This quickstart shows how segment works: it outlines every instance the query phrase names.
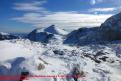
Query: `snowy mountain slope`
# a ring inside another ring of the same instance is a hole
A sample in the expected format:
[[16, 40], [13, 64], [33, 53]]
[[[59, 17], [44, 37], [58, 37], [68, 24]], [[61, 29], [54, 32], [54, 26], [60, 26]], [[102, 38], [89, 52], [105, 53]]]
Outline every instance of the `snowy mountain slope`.
[[48, 40], [54, 39], [58, 40], [58, 37], [62, 37], [62, 36], [67, 34], [67, 32], [58, 28], [57, 28], [53, 25], [47, 28], [39, 28], [34, 30], [30, 33], [28, 35], [28, 39], [29, 39], [33, 41], [43, 42], [46, 43], [50, 41]]
[[101, 24], [100, 29], [102, 31], [103, 37], [107, 40], [112, 40], [110, 41], [115, 40], [121, 40], [121, 13], [119, 13], [109, 18], [103, 23]]
[[95, 28], [80, 28], [71, 32], [72, 33], [69, 33], [64, 41], [64, 44], [73, 44], [80, 45], [84, 45], [92, 43], [100, 42], [101, 38], [101, 34], [98, 32], [100, 32], [98, 27], [93, 27]]
[[77, 30], [75, 30], [68, 34], [66, 40], [65, 38], [64, 44], [82, 45], [89, 44], [97, 43], [99, 44], [110, 43], [112, 41], [116, 41], [121, 40], [121, 13], [120, 13], [118, 14], [117, 14], [109, 18], [103, 23], [102, 23], [100, 27], [86, 28], [80, 28]]
[[1, 57], [0, 61], [4, 61], [9, 59], [13, 59], [19, 57], [28, 57], [32, 55], [33, 55], [33, 51], [30, 50], [34, 47], [32, 47], [30, 41], [26, 41], [28, 40], [24, 41], [27, 42], [28, 46], [27, 44], [25, 47], [24, 42], [20, 41], [15, 42], [17, 43], [11, 43], [15, 41], [14, 40], [10, 43], [9, 41], [5, 41], [4, 43], [4, 41], [0, 41], [0, 53], [2, 54]]
[[49, 38], [50, 40], [53, 36], [54, 35], [46, 32], [36, 32], [39, 30], [36, 29], [34, 30], [29, 34], [28, 35], [28, 40], [29, 38], [32, 42], [33, 41], [46, 42], [46, 44], [49, 40]]
[[[28, 40], [13, 40], [9, 41], [1, 41], [0, 44], [0, 48], [3, 48], [0, 50], [0, 54], [3, 53], [1, 56], [3, 59], [1, 59], [0, 64], [0, 74], [2, 75], [9, 74], [20, 75], [20, 74], [23, 70], [23, 68], [26, 68], [27, 71], [29, 71], [30, 75], [34, 75], [32, 76], [39, 75], [49, 75], [47, 76], [61, 75], [66, 76], [70, 74], [73, 75], [72, 72], [73, 68], [76, 67], [80, 68], [80, 71], [83, 71], [85, 76], [83, 79], [83, 77], [79, 78], [80, 80], [81, 81], [105, 81], [121, 81], [121, 78], [119, 77], [121, 74], [120, 68], [121, 66], [121, 61], [119, 55], [116, 54], [118, 49], [121, 47], [119, 43], [119, 45], [104, 45], [106, 46], [101, 45], [85, 46], [79, 47], [63, 45], [49, 44], [46, 46], [45, 46], [40, 43], [33, 43]], [[66, 77], [62, 78], [60, 77], [56, 78], [52, 77], [48, 77], [44, 78], [40, 77], [39, 78], [35, 77], [29, 77], [29, 80], [22, 80], [25, 81], [74, 81], [73, 78], [73, 77], [68, 78]], [[95, 60], [101, 61], [98, 63]], [[120, 54], [119, 51], [118, 54]], [[38, 66], [42, 65], [41, 66], [41, 67]], [[7, 44], [8, 46], [5, 45]], [[105, 57], [105, 61], [104, 59]], [[42, 67], [43, 65], [43, 69]]]

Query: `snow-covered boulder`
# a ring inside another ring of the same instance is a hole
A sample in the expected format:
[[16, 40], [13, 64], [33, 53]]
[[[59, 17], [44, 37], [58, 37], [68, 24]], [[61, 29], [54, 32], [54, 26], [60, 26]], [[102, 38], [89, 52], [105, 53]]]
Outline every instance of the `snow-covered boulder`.
[[1, 32], [0, 32], [0, 40], [5, 40], [16, 39], [20, 37], [18, 37], [7, 33]]
[[118, 14], [117, 14], [109, 18], [102, 24], [101, 23], [100, 29], [102, 33], [103, 38], [106, 38], [104, 39], [108, 41], [121, 40], [121, 13], [120, 13]]
[[65, 35], [68, 33], [63, 30], [58, 28], [57, 28], [53, 25], [50, 26], [46, 28], [39, 28], [34, 30], [30, 33], [28, 35], [28, 39], [32, 40], [33, 41], [43, 42], [46, 43], [51, 39], [54, 38], [52, 39], [56, 39], [57, 36], [55, 35], [61, 36]]

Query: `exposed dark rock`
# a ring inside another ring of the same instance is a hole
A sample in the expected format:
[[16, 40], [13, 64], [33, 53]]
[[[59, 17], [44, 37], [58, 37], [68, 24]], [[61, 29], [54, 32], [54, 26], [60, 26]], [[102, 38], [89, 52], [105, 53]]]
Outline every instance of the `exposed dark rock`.
[[103, 61], [107, 61], [105, 60], [109, 57], [106, 56], [101, 57], [99, 59]]
[[83, 54], [84, 56], [91, 59], [92, 60], [97, 63], [101, 63], [101, 61], [100, 60], [96, 60], [98, 59], [93, 56], [95, 55]]
[[19, 81], [23, 81], [23, 80], [27, 79], [27, 78], [29, 74], [29, 72], [21, 72], [21, 76]]
[[38, 70], [43, 70], [45, 68], [44, 64], [41, 64], [41, 62], [38, 66]]
[[105, 55], [107, 54], [102, 51], [98, 51], [94, 56], [96, 58], [99, 56]]
[[38, 59], [42, 61], [44, 64], [48, 65], [49, 63], [44, 60], [43, 59], [39, 57]]
[[58, 55], [64, 55], [64, 52], [60, 50], [54, 50], [53, 52]]
[[72, 76], [74, 80], [75, 81], [79, 81], [77, 80], [81, 77], [85, 77], [85, 74], [82, 70], [81, 72], [79, 67], [74, 67], [72, 71]]

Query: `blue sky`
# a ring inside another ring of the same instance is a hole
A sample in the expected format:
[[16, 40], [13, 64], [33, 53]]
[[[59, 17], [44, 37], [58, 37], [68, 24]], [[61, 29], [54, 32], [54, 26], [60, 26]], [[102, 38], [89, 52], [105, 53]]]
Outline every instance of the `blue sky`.
[[10, 32], [8, 33], [15, 32], [21, 33], [25, 32], [29, 32], [34, 29], [37, 28], [46, 27], [52, 24], [54, 24], [58, 27], [69, 29], [75, 29], [81, 27], [89, 27], [98, 26], [103, 22], [109, 17], [114, 14], [119, 13], [121, 10], [121, 5], [120, 7], [121, 1], [121, 0], [0, 0], [0, 32]]

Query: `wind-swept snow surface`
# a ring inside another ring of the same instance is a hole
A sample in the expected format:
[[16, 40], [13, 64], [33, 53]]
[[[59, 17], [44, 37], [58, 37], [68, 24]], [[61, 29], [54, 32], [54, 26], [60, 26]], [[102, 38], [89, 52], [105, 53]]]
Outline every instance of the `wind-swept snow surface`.
[[[100, 45], [94, 45], [78, 47], [73, 46], [69, 46], [61, 44], [61, 45], [54, 44], [50, 44], [44, 45], [40, 43], [32, 42], [28, 40], [12, 40], [10, 41], [0, 41], [0, 52], [1, 56], [0, 63], [0, 75], [20, 75], [24, 67], [29, 73], [29, 75], [34, 76], [45, 76], [47, 77], [29, 77], [29, 79], [27, 80], [22, 80], [25, 81], [74, 81], [74, 78], [72, 77], [66, 77], [68, 75], [74, 75], [73, 72], [72, 73], [74, 67], [75, 67], [79, 68], [80, 72], [84, 73], [83, 74], [78, 80], [79, 81], [121, 81], [120, 74], [121, 76], [121, 65], [120, 50], [121, 46], [117, 44], [118, 45], [104, 45], [106, 46]], [[65, 77], [53, 77], [52, 76], [56, 76], [58, 75], [63, 76]], [[51, 76], [52, 77], [50, 77], [47, 76]]]

